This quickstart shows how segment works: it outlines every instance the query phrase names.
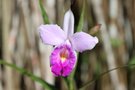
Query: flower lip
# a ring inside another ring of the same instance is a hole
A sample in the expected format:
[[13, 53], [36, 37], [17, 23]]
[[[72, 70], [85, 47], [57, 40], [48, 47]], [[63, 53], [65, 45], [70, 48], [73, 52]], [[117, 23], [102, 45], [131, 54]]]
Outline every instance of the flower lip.
[[51, 54], [50, 58], [51, 70], [55, 76], [64, 76], [64, 77], [69, 75], [72, 71], [73, 70], [76, 63], [77, 58], [76, 55], [75, 51], [74, 51], [70, 45], [66, 44], [62, 44], [58, 46], [54, 48], [54, 49]]

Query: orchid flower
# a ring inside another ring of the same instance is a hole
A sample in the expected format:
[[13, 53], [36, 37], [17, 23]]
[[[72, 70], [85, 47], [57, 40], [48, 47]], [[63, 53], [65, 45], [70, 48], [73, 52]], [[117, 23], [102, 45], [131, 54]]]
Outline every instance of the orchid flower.
[[74, 33], [74, 18], [73, 14], [71, 10], [68, 10], [65, 15], [64, 18], [63, 30], [57, 25], [52, 24], [46, 25], [42, 25], [39, 27], [39, 31], [40, 37], [43, 43], [46, 44], [50, 45], [55, 46], [50, 56], [50, 64], [51, 70], [55, 76], [61, 76], [65, 77], [69, 75], [73, 70], [75, 66], [77, 59], [76, 51], [77, 52], [82, 52], [84, 51], [93, 49], [98, 42], [98, 38], [96, 37], [94, 37], [84, 32], [78, 32]]

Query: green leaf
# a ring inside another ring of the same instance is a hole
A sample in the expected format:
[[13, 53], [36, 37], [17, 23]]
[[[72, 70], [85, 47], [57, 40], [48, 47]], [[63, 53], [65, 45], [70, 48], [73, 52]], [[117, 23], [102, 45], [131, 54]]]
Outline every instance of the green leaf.
[[101, 70], [101, 65], [98, 61], [95, 67], [95, 76], [98, 76], [100, 74]]
[[84, 22], [84, 18], [85, 8], [85, 0], [83, 3], [83, 6], [80, 18], [77, 28], [77, 32], [78, 32], [82, 31]]
[[120, 39], [116, 38], [111, 38], [111, 44], [112, 46], [118, 48], [116, 47], [120, 47], [123, 43]]
[[39, 0], [39, 3], [42, 15], [44, 23], [47, 24], [51, 23], [49, 21], [49, 20], [48, 16], [43, 6], [42, 1], [43, 0]]
[[53, 86], [49, 84], [45, 81], [39, 77], [38, 77], [31, 73], [22, 68], [19, 67], [14, 64], [9, 63], [4, 61], [5, 60], [0, 60], [0, 64], [2, 64], [16, 70], [17, 71], [22, 74], [27, 76], [33, 80], [39, 83], [43, 86], [44, 89], [51, 90], [55, 90], [57, 89]]
[[[129, 65], [135, 64], [135, 56], [133, 56], [129, 62]], [[135, 66], [131, 66], [130, 69], [134, 69], [135, 67]]]

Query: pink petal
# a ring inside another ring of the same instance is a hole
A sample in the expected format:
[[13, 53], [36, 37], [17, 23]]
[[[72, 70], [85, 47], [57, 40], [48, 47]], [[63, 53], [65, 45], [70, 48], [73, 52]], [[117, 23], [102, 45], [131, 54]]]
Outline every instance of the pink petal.
[[65, 15], [64, 18], [64, 23], [63, 28], [65, 32], [67, 35], [68, 36], [72, 35], [74, 32], [74, 18], [73, 14], [71, 10], [68, 10]]
[[62, 43], [66, 40], [66, 35], [64, 31], [57, 25], [41, 25], [39, 28], [39, 32], [41, 39], [42, 40], [44, 44], [54, 45], [58, 45]]
[[51, 66], [51, 70], [55, 76], [61, 76], [61, 72], [62, 68], [60, 64], [55, 64]]
[[98, 38], [96, 37], [94, 37], [84, 32], [78, 32], [76, 33], [71, 37], [70, 38], [71, 43], [74, 49], [79, 52], [82, 52], [86, 50], [90, 50], [93, 49], [98, 42]]

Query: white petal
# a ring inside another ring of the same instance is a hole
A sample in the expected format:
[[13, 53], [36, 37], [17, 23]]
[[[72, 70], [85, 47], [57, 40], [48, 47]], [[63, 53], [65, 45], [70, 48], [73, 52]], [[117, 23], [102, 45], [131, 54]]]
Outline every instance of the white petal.
[[42, 40], [44, 44], [54, 45], [58, 45], [62, 43], [66, 40], [66, 35], [64, 31], [57, 25], [41, 25], [39, 28], [39, 32], [41, 39]]
[[78, 32], [76, 33], [71, 37], [70, 38], [71, 43], [74, 49], [79, 52], [82, 52], [86, 50], [90, 50], [93, 49], [98, 42], [98, 38], [96, 37], [94, 37], [84, 32]]
[[74, 32], [74, 16], [71, 10], [68, 10], [65, 14], [64, 18], [64, 22], [63, 27], [64, 30], [67, 35], [67, 36], [71, 36]]

